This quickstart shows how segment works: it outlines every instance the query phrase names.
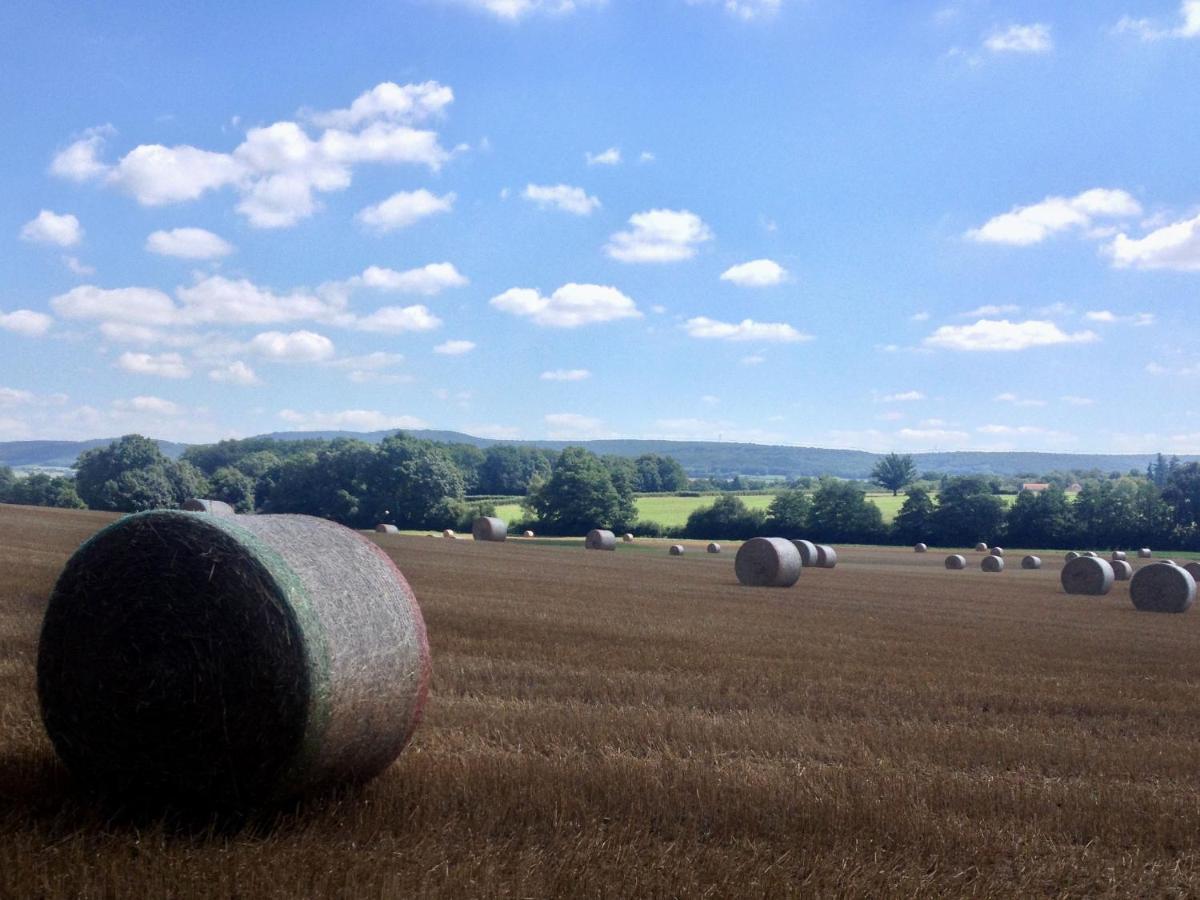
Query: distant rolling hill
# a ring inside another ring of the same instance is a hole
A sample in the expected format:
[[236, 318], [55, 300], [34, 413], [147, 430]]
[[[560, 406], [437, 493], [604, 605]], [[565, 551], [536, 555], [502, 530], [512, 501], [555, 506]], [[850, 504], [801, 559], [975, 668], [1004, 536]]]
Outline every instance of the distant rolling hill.
[[[806, 476], [830, 475], [843, 478], [866, 479], [880, 455], [864, 451], [742, 443], [647, 440], [538, 441], [499, 441], [452, 431], [418, 430], [409, 432], [413, 436], [446, 443], [466, 443], [482, 448], [498, 444], [514, 444], [556, 450], [575, 444], [597, 453], [633, 457], [650, 452], [674, 456], [691, 475]], [[1153, 453], [1115, 455], [1032, 452], [961, 452], [912, 454], [920, 472], [1009, 476], [1060, 471], [1096, 469], [1105, 472], [1144, 471]], [[111, 438], [77, 442], [57, 441], [0, 442], [0, 465], [56, 467], [71, 466], [82, 451], [110, 443]], [[339, 431], [279, 432], [263, 436], [279, 440], [352, 438], [374, 443], [396, 432], [390, 430], [365, 433]], [[186, 444], [158, 441], [165, 454], [176, 459], [186, 448]], [[1200, 460], [1191, 455], [1183, 461]]]

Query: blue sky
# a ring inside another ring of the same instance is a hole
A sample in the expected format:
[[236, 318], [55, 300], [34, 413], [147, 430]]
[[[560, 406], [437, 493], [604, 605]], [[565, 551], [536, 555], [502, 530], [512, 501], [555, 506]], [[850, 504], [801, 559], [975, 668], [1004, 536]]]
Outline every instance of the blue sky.
[[301, 428], [445, 427], [497, 438], [645, 437], [740, 440], [885, 450], [980, 449], [1200, 452], [1200, 424], [1187, 399], [1200, 379], [1195, 308], [1200, 281], [1200, 0], [1099, 0], [1086, 4], [972, 0], [898, 3], [806, 0], [394, 0], [338, 4], [6, 4], [0, 11], [0, 104], [10, 125], [0, 167], [0, 440], [105, 436], [134, 431], [191, 442]]

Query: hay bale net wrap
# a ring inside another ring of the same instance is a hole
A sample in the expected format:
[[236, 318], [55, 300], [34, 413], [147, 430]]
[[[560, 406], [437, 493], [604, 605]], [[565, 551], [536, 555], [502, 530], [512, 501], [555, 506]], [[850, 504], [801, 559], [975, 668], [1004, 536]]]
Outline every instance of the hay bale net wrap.
[[721, 553], [722, 549], [720, 543], [712, 542], [707, 545], [706, 552], [713, 554], [717, 554]]
[[989, 548], [987, 544], [983, 542], [978, 542], [975, 546], [975, 551], [980, 552], [987, 552]]
[[812, 541], [802, 540], [797, 540], [791, 541], [799, 553], [803, 567], [812, 567], [817, 565], [817, 547]]
[[1113, 569], [1109, 561], [1093, 556], [1079, 556], [1065, 564], [1060, 575], [1060, 581], [1065, 593], [1080, 595], [1103, 595], [1109, 592], [1115, 579]]
[[1004, 571], [1005, 565], [1005, 561], [1001, 556], [989, 555], [982, 559], [981, 563], [981, 567], [984, 572], [996, 573]]
[[1111, 561], [1124, 561], [1127, 559], [1127, 555], [1125, 551], [1115, 550], [1111, 552]]
[[685, 550], [684, 546], [679, 544], [675, 544], [670, 547], [669, 550], [670, 555], [675, 556], [680, 556], [684, 555]]
[[1117, 560], [1110, 563], [1114, 573], [1114, 581], [1127, 581], [1131, 579], [1133, 572], [1133, 567], [1129, 562], [1122, 560]]
[[1143, 611], [1174, 613], [1185, 613], [1194, 603], [1196, 592], [1196, 582], [1192, 575], [1183, 567], [1158, 563], [1139, 568], [1133, 576], [1130, 585], [1130, 596], [1134, 606]]
[[749, 586], [778, 587], [789, 587], [795, 584], [800, 576], [803, 568], [800, 553], [794, 543], [782, 538], [755, 537], [742, 544], [735, 557], [735, 573], [740, 583]]
[[914, 547], [914, 552], [919, 553], [926, 553], [928, 549], [927, 545], [924, 543], [917, 543]]
[[951, 570], [962, 570], [966, 568], [966, 558], [958, 554], [954, 554], [946, 557], [945, 562], [945, 568]]
[[605, 550], [614, 551], [616, 547], [616, 538], [612, 531], [601, 529], [594, 529], [589, 531], [585, 539], [585, 549], [594, 550]]
[[396, 525], [386, 524], [378, 524], [375, 528], [376, 533], [398, 534], [399, 530]]
[[1145, 559], [1152, 558], [1152, 550], [1149, 548], [1140, 548], [1137, 554], [1139, 558], [1143, 558]]
[[1000, 547], [993, 547], [988, 551], [991, 556], [1003, 558], [1006, 552]]
[[236, 512], [230, 504], [219, 500], [196, 498], [190, 498], [183, 503], [181, 508], [185, 511], [202, 512], [220, 516], [235, 516]]
[[1037, 555], [1027, 555], [1022, 558], [1021, 567], [1024, 569], [1036, 570], [1042, 568], [1042, 560]]
[[828, 545], [817, 545], [817, 557], [815, 563], [816, 567], [833, 569], [837, 563], [837, 553], [835, 549]]
[[61, 758], [76, 776], [109, 792], [204, 806], [241, 807], [291, 796], [320, 785], [370, 779], [398, 756], [419, 720], [428, 690], [431, 663], [424, 622], [412, 591], [392, 561], [367, 538], [326, 520], [286, 515], [230, 518], [157, 510], [126, 517], [97, 534], [72, 556], [54, 589], [43, 625], [38, 654], [38, 690], [44, 724]]
[[507, 523], [500, 518], [479, 516], [475, 519], [472, 526], [473, 540], [496, 542], [505, 541], [507, 537]]

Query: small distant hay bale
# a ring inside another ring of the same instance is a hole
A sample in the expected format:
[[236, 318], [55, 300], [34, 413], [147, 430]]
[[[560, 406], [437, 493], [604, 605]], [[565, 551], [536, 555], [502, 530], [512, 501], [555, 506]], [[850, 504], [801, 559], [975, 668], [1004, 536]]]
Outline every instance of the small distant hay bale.
[[995, 557], [1004, 557], [1005, 551], [1000, 547], [993, 547], [989, 550], [989, 554]]
[[523, 533], [523, 537], [527, 538], [531, 538], [535, 537], [535, 533], [531, 530], [527, 530]]
[[1107, 594], [1111, 589], [1114, 579], [1114, 574], [1111, 564], [1106, 560], [1093, 556], [1081, 556], [1068, 562], [1063, 568], [1060, 575], [1060, 583], [1067, 594], [1100, 596]]
[[1115, 550], [1111, 552], [1111, 561], [1123, 561], [1127, 559], [1127, 555], [1125, 551]]
[[680, 556], [684, 555], [685, 551], [684, 545], [676, 544], [670, 547], [669, 551], [671, 556]]
[[67, 563], [49, 601], [38, 648], [37, 685], [43, 723], [61, 759], [78, 780], [112, 797], [199, 809], [246, 809], [335, 783], [368, 780], [392, 764], [418, 723], [428, 690], [430, 663], [424, 621], [409, 585], [390, 559], [367, 537], [321, 518], [287, 515], [220, 517], [159, 510], [125, 517], [88, 540]]
[[182, 503], [182, 510], [193, 512], [205, 512], [213, 515], [228, 516], [235, 516], [236, 512], [230, 504], [219, 500], [196, 498], [191, 498]]
[[622, 537], [623, 543], [633, 543], [635, 539], [634, 535], [631, 533], [625, 533]]
[[1065, 555], [1065, 560], [1069, 561], [1080, 557], [1082, 555], [1076, 551], [1068, 551]]
[[981, 569], [985, 572], [995, 573], [1004, 571], [1005, 565], [1005, 561], [1002, 557], [994, 555], [988, 555], [981, 560]]
[[793, 540], [792, 542], [800, 555], [802, 566], [807, 567], [812, 567], [817, 565], [817, 560], [818, 556], [817, 547], [813, 542], [805, 540]]
[[987, 552], [989, 548], [985, 542], [978, 542], [975, 546], [975, 551], [980, 552]]
[[1133, 572], [1133, 568], [1130, 563], [1124, 560], [1115, 560], [1110, 563], [1113, 570], [1115, 581], [1129, 581]]
[[800, 576], [803, 568], [800, 552], [793, 542], [780, 538], [757, 537], [744, 542], [735, 556], [735, 573], [740, 583], [749, 586], [772, 587], [789, 587], [795, 584]]
[[452, 539], [456, 539], [456, 534], [454, 530], [450, 529], [445, 529], [442, 533], [442, 538]]
[[1035, 555], [1027, 555], [1022, 558], [1021, 563], [1022, 569], [1034, 570], [1042, 568], [1042, 562], [1041, 558]]
[[1174, 566], [1178, 566], [1178, 564], [1175, 560], [1171, 559], [1163, 559], [1159, 561], [1167, 565]]
[[[616, 545], [616, 538], [612, 531], [600, 529], [594, 529], [589, 531], [585, 539], [585, 549], [592, 550], [600, 550], [615, 551]], [[631, 536], [627, 536], [631, 541]]]
[[398, 534], [399, 530], [396, 526], [391, 524], [381, 523], [376, 526], [374, 530], [378, 533], [393, 534]]
[[495, 517], [480, 516], [475, 519], [472, 526], [472, 536], [475, 541], [502, 542], [507, 539], [507, 523], [502, 519]]
[[1182, 567], [1157, 563], [1140, 568], [1133, 576], [1130, 585], [1130, 595], [1134, 606], [1141, 611], [1172, 613], [1186, 612], [1194, 603], [1196, 591], [1196, 581], [1188, 570]]
[[1186, 570], [1190, 574], [1191, 574], [1194, 580], [1200, 579], [1200, 563], [1192, 561], [1184, 564], [1182, 568]]
[[712, 542], [707, 545], [706, 552], [712, 554], [717, 554], [721, 553], [722, 549], [720, 543]]
[[945, 568], [949, 570], [964, 570], [966, 567], [966, 559], [963, 555], [957, 554], [953, 554], [946, 557], [945, 562]]
[[817, 552], [816, 567], [832, 569], [836, 567], [837, 561], [837, 554], [835, 549], [828, 545], [817, 545]]
[[1138, 549], [1137, 554], [1138, 558], [1147, 559], [1152, 558], [1152, 550], [1146, 547]]
[[1092, 558], [1099, 558], [1097, 553], [1093, 551], [1083, 551], [1082, 556]]
[[926, 553], [928, 549], [927, 545], [922, 542], [918, 542], [914, 547], [914, 553]]

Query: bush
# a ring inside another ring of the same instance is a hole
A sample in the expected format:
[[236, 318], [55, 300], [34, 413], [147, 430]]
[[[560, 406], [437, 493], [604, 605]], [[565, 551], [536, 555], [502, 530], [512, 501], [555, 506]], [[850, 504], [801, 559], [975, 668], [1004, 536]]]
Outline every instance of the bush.
[[688, 538], [742, 540], [760, 535], [764, 529], [766, 514], [760, 510], [749, 510], [741, 498], [735, 495], [726, 495], [717, 498], [712, 505], [695, 510], [689, 516], [683, 532]]

